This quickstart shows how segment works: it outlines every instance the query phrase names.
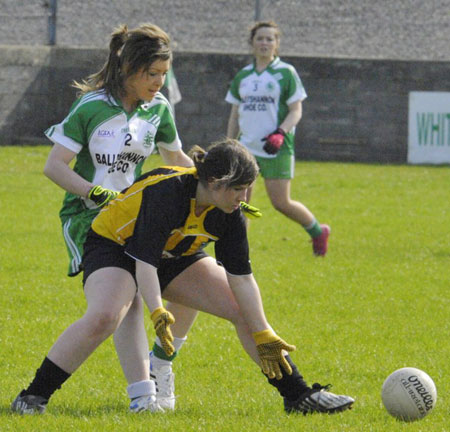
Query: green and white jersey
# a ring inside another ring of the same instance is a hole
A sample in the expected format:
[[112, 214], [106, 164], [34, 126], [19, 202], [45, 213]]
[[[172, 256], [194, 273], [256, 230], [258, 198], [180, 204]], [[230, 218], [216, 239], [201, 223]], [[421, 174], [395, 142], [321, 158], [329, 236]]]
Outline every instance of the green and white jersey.
[[[225, 99], [229, 103], [239, 106], [239, 112], [240, 142], [248, 148], [253, 155], [268, 158], [274, 158], [277, 156], [267, 154], [263, 149], [264, 143], [262, 139], [276, 130], [286, 117], [289, 111], [288, 106], [294, 102], [304, 100], [307, 96], [300, 78], [294, 67], [276, 57], [263, 72], [257, 72], [254, 63], [248, 65], [239, 71], [233, 80]], [[287, 136], [280, 152], [287, 152], [294, 155], [294, 141], [295, 127], [285, 135]]]
[[[143, 102], [131, 113], [126, 113], [121, 104], [102, 90], [87, 93], [75, 101], [67, 117], [60, 123], [49, 128], [45, 133], [49, 139], [77, 153], [74, 171], [90, 182], [101, 185], [106, 188], [119, 191], [131, 185], [140, 174], [144, 161], [155, 149], [155, 144], [170, 151], [179, 151], [182, 147], [176, 128], [171, 107], [167, 100], [161, 93], [157, 93], [152, 102]], [[72, 215], [88, 209], [96, 209], [96, 205], [91, 200], [67, 193], [60, 213], [61, 217]]]

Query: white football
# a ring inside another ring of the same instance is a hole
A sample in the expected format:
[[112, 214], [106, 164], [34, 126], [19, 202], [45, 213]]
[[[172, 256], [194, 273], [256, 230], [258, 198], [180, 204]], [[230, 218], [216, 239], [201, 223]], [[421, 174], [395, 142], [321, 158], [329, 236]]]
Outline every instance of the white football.
[[412, 421], [420, 419], [426, 416], [432, 410], [436, 403], [437, 397], [437, 393], [435, 385], [430, 376], [421, 370], [409, 367], [405, 367], [397, 370], [387, 377], [382, 387], [382, 401], [387, 411], [393, 416], [401, 420], [408, 421]]

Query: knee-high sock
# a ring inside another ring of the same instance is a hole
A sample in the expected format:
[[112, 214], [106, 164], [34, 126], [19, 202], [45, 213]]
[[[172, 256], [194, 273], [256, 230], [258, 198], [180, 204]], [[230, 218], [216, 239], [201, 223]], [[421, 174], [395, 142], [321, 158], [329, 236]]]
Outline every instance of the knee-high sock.
[[282, 372], [283, 376], [280, 380], [268, 378], [269, 383], [275, 387], [276, 387], [282, 397], [291, 400], [297, 400], [302, 393], [309, 389], [309, 388], [290, 357], [288, 356], [284, 356], [292, 368], [292, 374], [288, 375], [283, 369]]
[[33, 380], [29, 386], [23, 393], [25, 395], [30, 395], [41, 396], [48, 400], [55, 391], [59, 389], [62, 385], [71, 375], [62, 369], [46, 357], [40, 367], [36, 372], [36, 374]]

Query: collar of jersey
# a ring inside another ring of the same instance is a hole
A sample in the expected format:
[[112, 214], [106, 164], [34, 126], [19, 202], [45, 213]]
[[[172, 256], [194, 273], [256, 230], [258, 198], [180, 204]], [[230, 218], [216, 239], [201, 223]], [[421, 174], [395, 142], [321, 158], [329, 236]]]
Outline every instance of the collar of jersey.
[[129, 113], [126, 111], [125, 110], [122, 103], [120, 99], [116, 99], [115, 97], [111, 95], [110, 98], [112, 102], [126, 114], [127, 118], [129, 118], [133, 116], [139, 109], [142, 105], [147, 104], [149, 103], [147, 102], [146, 102], [142, 100], [139, 101], [136, 107], [133, 111]]
[[260, 75], [262, 74], [269, 69], [279, 63], [280, 59], [277, 55], [272, 62], [269, 63], [265, 69], [260, 72], [257, 71], [256, 66], [256, 62], [254, 59], [253, 66], [253, 70], [256, 74]]
[[196, 201], [197, 201], [195, 197], [191, 197], [190, 204], [190, 213], [189, 218], [201, 222], [203, 225], [203, 222], [208, 212], [212, 210], [216, 206], [212, 205], [208, 206], [198, 217], [195, 212], [196, 208]]

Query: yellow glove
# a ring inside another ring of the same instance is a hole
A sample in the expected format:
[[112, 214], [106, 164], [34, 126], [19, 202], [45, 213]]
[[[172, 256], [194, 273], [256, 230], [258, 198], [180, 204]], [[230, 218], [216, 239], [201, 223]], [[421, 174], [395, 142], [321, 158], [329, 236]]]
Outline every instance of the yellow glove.
[[241, 201], [240, 204], [240, 208], [243, 213], [247, 218], [252, 219], [261, 218], [262, 214], [258, 208], [254, 207], [243, 201]]
[[290, 352], [294, 351], [296, 347], [288, 344], [279, 337], [270, 329], [267, 329], [262, 331], [254, 333], [252, 335], [256, 343], [258, 354], [260, 358], [262, 371], [270, 378], [275, 378], [279, 381], [282, 377], [282, 373], [280, 368], [280, 364], [289, 376], [292, 374], [292, 369], [282, 353], [283, 350]]
[[163, 307], [159, 307], [152, 312], [151, 317], [152, 321], [153, 321], [156, 334], [159, 338], [166, 355], [170, 356], [174, 354], [175, 349], [172, 343], [174, 339], [171, 331], [169, 326], [175, 322], [173, 315]]
[[93, 186], [90, 190], [88, 194], [88, 198], [94, 202], [98, 207], [102, 207], [106, 205], [110, 201], [116, 198], [119, 194], [119, 192], [107, 189], [99, 185]]

